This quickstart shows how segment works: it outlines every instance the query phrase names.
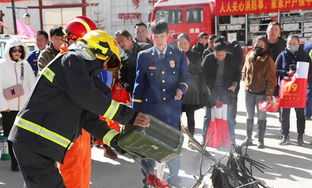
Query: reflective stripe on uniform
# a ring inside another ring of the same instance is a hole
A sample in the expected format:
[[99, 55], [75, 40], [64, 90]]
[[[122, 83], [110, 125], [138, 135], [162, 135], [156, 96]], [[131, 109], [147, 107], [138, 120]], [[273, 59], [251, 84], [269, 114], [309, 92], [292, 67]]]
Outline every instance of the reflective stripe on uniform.
[[71, 143], [72, 142], [68, 139], [57, 133], [47, 129], [37, 124], [24, 119], [20, 117], [17, 117], [14, 124], [18, 127], [26, 130], [44, 138], [53, 142], [65, 148], [67, 148]]
[[111, 130], [107, 132], [103, 138], [103, 143], [109, 145], [109, 147], [112, 140], [115, 136], [119, 134], [116, 130], [112, 129]]
[[108, 119], [112, 120], [116, 114], [119, 108], [120, 104], [117, 102], [113, 100], [112, 101], [107, 111], [105, 112], [104, 117]]
[[42, 75], [52, 83], [53, 83], [53, 82], [55, 75], [55, 74], [50, 68], [46, 67], [46, 69], [45, 67], [41, 73]]

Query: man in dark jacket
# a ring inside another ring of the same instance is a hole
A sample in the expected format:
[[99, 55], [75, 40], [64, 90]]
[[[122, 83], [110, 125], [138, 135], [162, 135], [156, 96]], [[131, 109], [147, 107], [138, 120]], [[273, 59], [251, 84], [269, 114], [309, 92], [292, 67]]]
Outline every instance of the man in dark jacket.
[[273, 60], [276, 61], [277, 57], [286, 47], [286, 42], [285, 40], [281, 38], [281, 27], [279, 23], [275, 22], [272, 22], [268, 25], [266, 33], [269, 44], [269, 49], [271, 53]]
[[122, 67], [120, 71], [120, 78], [121, 84], [125, 87], [128, 92], [132, 94], [133, 91], [136, 74], [136, 69], [137, 57], [139, 52], [150, 47], [151, 47], [151, 45], [142, 43], [138, 43], [133, 40], [132, 35], [126, 30], [124, 30], [120, 32], [119, 38], [119, 42], [120, 47], [124, 50], [127, 55], [127, 61], [123, 61]]
[[[235, 92], [236, 88], [239, 83], [237, 81], [240, 75], [239, 69], [233, 61], [233, 56], [229, 53], [226, 52], [226, 44], [222, 42], [215, 45], [215, 51], [211, 54], [205, 57], [202, 63], [203, 67], [203, 72], [205, 76], [205, 80], [208, 87], [211, 91], [215, 101], [215, 105], [220, 105], [220, 103], [224, 103], [228, 105], [228, 115], [227, 119], [229, 124], [232, 138], [232, 143], [235, 144], [235, 121], [233, 113], [233, 104]], [[204, 122], [204, 132], [206, 132], [209, 120], [210, 120], [210, 109], [211, 108], [207, 107], [206, 114]]]
[[[311, 62], [308, 56], [299, 45], [299, 37], [295, 35], [290, 35], [287, 40], [287, 46], [285, 50], [279, 55], [276, 61], [278, 80], [279, 86], [284, 78], [288, 80], [292, 77], [296, 70], [296, 66], [298, 61]], [[282, 108], [281, 113], [282, 134], [283, 136], [282, 140], [280, 144], [285, 145], [289, 143], [289, 139], [290, 117], [290, 109]], [[305, 123], [304, 108], [296, 108], [297, 128], [298, 134], [297, 141], [299, 146], [303, 145], [303, 137], [305, 129]], [[311, 65], [310, 68], [311, 71]]]
[[120, 63], [119, 50], [114, 39], [103, 31], [96, 30], [90, 32], [83, 37], [83, 41], [77, 43], [76, 48], [65, 54], [60, 54], [44, 69], [26, 106], [19, 112], [9, 137], [9, 140], [13, 142], [14, 151], [17, 158], [25, 181], [26, 187], [31, 188], [43, 187], [60, 188], [66, 188], [56, 166], [56, 162], [62, 162], [67, 151], [71, 146], [75, 138], [79, 135], [82, 128], [88, 130], [92, 135], [113, 147], [117, 147], [118, 133], [114, 130], [109, 129], [105, 122], [99, 121], [98, 115], [103, 115], [109, 119], [115, 120], [125, 125], [131, 124], [143, 127], [149, 126], [149, 118], [145, 115], [141, 113], [136, 113], [131, 109], [116, 102], [111, 99], [110, 89], [102, 85], [102, 90], [96, 87], [101, 84], [97, 77], [97, 73], [105, 67], [113, 70], [118, 67]]
[[214, 44], [217, 37], [217, 36], [213, 34], [209, 36], [208, 40], [207, 47], [204, 51], [202, 55], [202, 59], [206, 58], [204, 57], [206, 56], [214, 51]]
[[198, 53], [202, 58], [204, 50], [207, 48], [208, 40], [208, 34], [204, 32], [200, 32], [202, 33], [199, 33], [198, 37], [198, 41], [197, 42], [193, 47], [192, 49], [193, 51]]

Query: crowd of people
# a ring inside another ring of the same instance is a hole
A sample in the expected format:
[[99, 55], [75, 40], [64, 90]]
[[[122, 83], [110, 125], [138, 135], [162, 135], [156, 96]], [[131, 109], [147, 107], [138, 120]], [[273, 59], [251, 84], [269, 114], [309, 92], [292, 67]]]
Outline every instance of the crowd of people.
[[[204, 143], [209, 124], [212, 106], [227, 104], [227, 119], [232, 146], [236, 144], [235, 134], [238, 94], [240, 89], [245, 92], [245, 99], [247, 116], [246, 121], [246, 145], [253, 145], [253, 135], [255, 112], [257, 108], [258, 148], [265, 148], [264, 140], [267, 125], [266, 112], [259, 110], [258, 103], [262, 101], [271, 101], [279, 95], [279, 89], [283, 79], [289, 80], [296, 70], [297, 61], [311, 62], [311, 52], [312, 46], [302, 44], [299, 37], [295, 35], [289, 35], [286, 41], [281, 38], [281, 26], [275, 22], [270, 23], [265, 36], [260, 36], [254, 40], [252, 49], [245, 54], [242, 48], [238, 42], [228, 42], [224, 36], [212, 35], [202, 32], [198, 36], [198, 42], [192, 46], [190, 37], [185, 33], [180, 33], [172, 43], [168, 43], [169, 35], [168, 25], [164, 22], [151, 25], [151, 33], [145, 23], [136, 23], [134, 36], [127, 30], [118, 31], [113, 35], [121, 50], [120, 65], [105, 65], [105, 71], [95, 76], [101, 80], [102, 85], [111, 89], [114, 83], [118, 81], [132, 98], [131, 109], [142, 114], [135, 117], [129, 110], [126, 118], [120, 118], [121, 123], [129, 123], [131, 118], [140, 126], [146, 126], [148, 119], [145, 114], [152, 115], [176, 129], [181, 130], [181, 114], [185, 111], [187, 118], [187, 127], [191, 134], [195, 135], [195, 111], [202, 108], [206, 108], [203, 127], [203, 137]], [[26, 49], [22, 43], [16, 39], [11, 40], [6, 46], [6, 54], [0, 64], [0, 89], [4, 91], [0, 98], [0, 108], [5, 136], [9, 136], [10, 130], [12, 138], [8, 141], [11, 158], [11, 171], [17, 171], [22, 168], [24, 179], [29, 187], [39, 185], [36, 178], [44, 178], [30, 173], [29, 165], [39, 166], [26, 161], [22, 152], [27, 152], [28, 157], [33, 157], [50, 167], [44, 170], [50, 170], [56, 173], [50, 163], [22, 148], [27, 145], [19, 142], [26, 133], [21, 131], [27, 122], [24, 118], [31, 118], [43, 124], [47, 122], [51, 117], [68, 119], [64, 115], [69, 114], [73, 111], [79, 114], [74, 108], [76, 103], [82, 108], [81, 112], [88, 116], [95, 118], [84, 110], [99, 114], [105, 114], [97, 105], [92, 106], [94, 102], [103, 102], [96, 97], [91, 83], [88, 93], [78, 86], [82, 84], [89, 84], [89, 79], [84, 74], [92, 75], [96, 67], [88, 67], [88, 73], [82, 70], [83, 66], [76, 63], [80, 61], [90, 61], [91, 56], [104, 61], [111, 61], [119, 58], [118, 50], [109, 43], [113, 41], [99, 41], [89, 46], [77, 45], [75, 41], [81, 39], [88, 45], [89, 39], [82, 36], [70, 39], [71, 33], [68, 28], [56, 27], [51, 29], [49, 34], [45, 31], [38, 31], [36, 38], [37, 49], [28, 55]], [[306, 108], [296, 108], [297, 126], [298, 133], [297, 142], [300, 147], [304, 144], [305, 121], [312, 118], [312, 74], [308, 78], [307, 104]], [[278, 112], [281, 124], [281, 145], [289, 144], [290, 109], [283, 108]], [[179, 157], [167, 162], [169, 169], [168, 183], [173, 186], [179, 187], [178, 173], [180, 166], [180, 160]], [[141, 163], [145, 187], [148, 175], [154, 173], [155, 161], [142, 159]], [[62, 181], [59, 175], [49, 179], [45, 177], [40, 185], [60, 187]], [[49, 115], [54, 111], [55, 105], [59, 107], [71, 104], [71, 109], [64, 108], [64, 112], [54, 116]], [[78, 53], [58, 60], [58, 55], [70, 51], [78, 52], [89, 48], [88, 53]], [[106, 130], [102, 133], [94, 133], [98, 136], [108, 132], [110, 139], [114, 138], [115, 133]], [[50, 100], [56, 103], [44, 106], [43, 100]], [[63, 160], [61, 155], [54, 155], [53, 160], [58, 161]], [[114, 155], [114, 151], [109, 147], [105, 147], [110, 156]], [[38, 106], [43, 109], [43, 115], [33, 109]], [[39, 153], [43, 152], [54, 153], [51, 149], [41, 149]], [[74, 163], [65, 157], [64, 165]], [[70, 180], [65, 179], [63, 174], [64, 184], [69, 185]], [[63, 123], [73, 123], [68, 120], [59, 120]], [[106, 52], [117, 56], [103, 56]], [[80, 143], [91, 143], [88, 138]], [[14, 119], [18, 128], [11, 129], [14, 124]], [[95, 132], [86, 127], [82, 126], [86, 131]], [[242, 80], [245, 87], [239, 88]], [[73, 176], [68, 169], [69, 179]], [[87, 183], [91, 175], [86, 175]], [[94, 29], [87, 28], [86, 33]], [[58, 119], [51, 123], [59, 123]], [[63, 151], [59, 147], [54, 150]], [[108, 51], [102, 51], [106, 46]], [[33, 85], [37, 88], [32, 91]], [[18, 163], [15, 157], [20, 158]], [[109, 140], [108, 146], [112, 145]], [[40, 78], [45, 76], [46, 80]]]

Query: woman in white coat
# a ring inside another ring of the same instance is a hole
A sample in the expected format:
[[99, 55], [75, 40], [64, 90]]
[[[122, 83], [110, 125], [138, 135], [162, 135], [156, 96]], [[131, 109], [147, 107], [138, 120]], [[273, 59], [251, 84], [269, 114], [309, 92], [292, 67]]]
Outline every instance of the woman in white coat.
[[[24, 105], [30, 95], [31, 89], [35, 82], [35, 76], [29, 64], [26, 60], [26, 49], [23, 44], [20, 40], [13, 38], [6, 44], [4, 58], [0, 60], [0, 111], [2, 115], [3, 127], [4, 135], [8, 137], [16, 116], [18, 112]], [[11, 171], [18, 171], [19, 169], [15, 158], [13, 153], [12, 146], [10, 142], [8, 142], [10, 157], [11, 155]]]

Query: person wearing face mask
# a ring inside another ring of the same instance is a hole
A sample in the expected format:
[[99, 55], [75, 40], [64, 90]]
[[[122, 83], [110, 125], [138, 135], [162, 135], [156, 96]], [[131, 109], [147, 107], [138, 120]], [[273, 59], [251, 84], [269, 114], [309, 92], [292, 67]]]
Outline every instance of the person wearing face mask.
[[254, 47], [246, 56], [244, 65], [242, 71], [242, 80], [244, 81], [245, 85], [246, 92], [245, 96], [245, 100], [247, 112], [246, 129], [247, 134], [247, 138], [245, 142], [246, 145], [253, 145], [252, 136], [254, 124], [255, 108], [257, 108], [258, 116], [258, 148], [264, 148], [264, 139], [266, 127], [266, 112], [259, 111], [258, 106], [259, 101], [267, 100], [269, 103], [272, 99], [272, 98], [276, 84], [276, 70], [274, 62], [272, 58], [268, 49], [268, 42], [265, 36], [259, 36], [256, 40]]
[[[287, 45], [285, 50], [281, 52], [277, 58], [276, 62], [278, 81], [280, 87], [283, 79], [290, 80], [294, 74], [296, 70], [296, 65], [298, 61], [311, 62], [308, 56], [303, 50], [300, 46], [299, 42], [300, 38], [295, 35], [290, 35], [287, 40]], [[281, 145], [287, 145], [289, 142], [290, 115], [290, 108], [282, 108], [281, 111], [282, 138]], [[296, 108], [297, 128], [298, 135], [297, 140], [297, 144], [302, 147], [303, 144], [303, 137], [305, 129], [305, 121], [304, 108]]]
[[[30, 65], [26, 60], [26, 49], [21, 41], [17, 39], [11, 39], [7, 44], [5, 49], [4, 58], [0, 62], [0, 91], [2, 92], [0, 95], [0, 111], [2, 115], [3, 124], [4, 136], [8, 137], [10, 131], [13, 125], [16, 116], [18, 112], [24, 105], [31, 91], [32, 86], [35, 82], [35, 76], [33, 71]], [[12, 143], [8, 140], [9, 151], [11, 158], [11, 171], [17, 171], [19, 170], [17, 162], [13, 153], [12, 147]]]

